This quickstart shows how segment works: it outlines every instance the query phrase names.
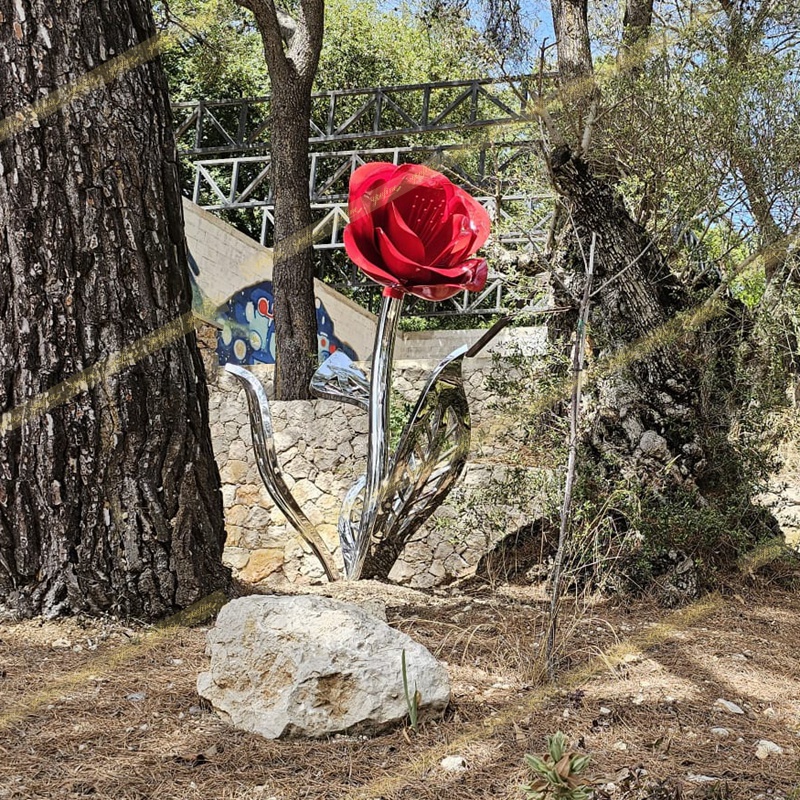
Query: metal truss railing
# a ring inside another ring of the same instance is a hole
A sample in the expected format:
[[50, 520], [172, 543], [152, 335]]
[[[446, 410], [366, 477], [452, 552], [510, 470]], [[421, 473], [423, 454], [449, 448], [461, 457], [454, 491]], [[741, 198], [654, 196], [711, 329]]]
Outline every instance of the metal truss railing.
[[[311, 208], [314, 221], [313, 237], [320, 260], [320, 276], [335, 288], [351, 293], [368, 306], [373, 306], [377, 297], [375, 286], [350, 264], [334, 257], [335, 252], [343, 250], [343, 231], [349, 220], [347, 206], [347, 186], [351, 172], [369, 161], [390, 161], [397, 164], [427, 156], [424, 160], [449, 173], [454, 180], [469, 187], [494, 220], [495, 239], [504, 246], [540, 250], [546, 238], [552, 214], [553, 200], [552, 195], [514, 192], [504, 188], [494, 174], [501, 174], [526, 153], [531, 154], [530, 143], [518, 142], [496, 147], [490, 155], [462, 146], [431, 148], [388, 148], [365, 151], [345, 151], [311, 154], [310, 187]], [[273, 244], [274, 206], [269, 179], [270, 160], [267, 155], [195, 161], [194, 202], [209, 211], [250, 212], [250, 225], [254, 222], [252, 212], [260, 215], [260, 242], [268, 247]], [[419, 316], [500, 314], [518, 305], [519, 298], [510, 291], [503, 275], [491, 274], [484, 291], [476, 295], [466, 292], [440, 304], [420, 304], [416, 312]], [[468, 163], [457, 158], [459, 151], [471, 152], [472, 160]], [[493, 182], [496, 190], [492, 195], [483, 193]]]
[[[486, 208], [493, 220], [497, 232], [495, 240], [505, 245], [529, 246], [539, 252], [540, 245], [546, 238], [551, 216], [552, 197], [548, 195], [508, 195], [500, 198], [475, 196], [477, 200]], [[311, 204], [312, 214], [315, 220], [313, 232], [314, 246], [317, 250], [343, 250], [343, 231], [349, 220], [346, 200]], [[262, 216], [260, 243], [270, 247], [272, 243], [271, 233], [274, 227], [274, 208], [272, 204], [255, 202], [238, 208], [260, 208]], [[224, 205], [203, 205], [204, 209], [212, 211], [237, 208]], [[519, 224], [524, 219], [527, 224]]]
[[[488, 210], [494, 221], [495, 240], [506, 246], [541, 250], [552, 215], [553, 199], [547, 194], [522, 194], [512, 176], [535, 174], [542, 169], [537, 142], [524, 138], [530, 129], [520, 125], [506, 142], [489, 142], [469, 133], [470, 129], [529, 121], [529, 77], [448, 82], [330, 92], [314, 95], [309, 142], [320, 145], [310, 155], [309, 189], [320, 278], [371, 308], [379, 297], [374, 285], [339, 254], [343, 248], [342, 233], [348, 222], [347, 199], [349, 177], [360, 165], [372, 162], [425, 163], [447, 174], [452, 180], [468, 189]], [[207, 210], [246, 216], [246, 227], [250, 230], [259, 225], [261, 244], [273, 245], [274, 204], [270, 178], [268, 123], [270, 97], [252, 99], [176, 104], [177, 136], [183, 155], [227, 155], [194, 161], [193, 201]], [[520, 305], [502, 274], [491, 274], [483, 292], [476, 294], [465, 293], [440, 304], [410, 302], [409, 312], [421, 315], [493, 315]], [[338, 142], [458, 130], [461, 144], [407, 146], [325, 151], [325, 147]]]
[[[360, 165], [375, 161], [387, 161], [395, 164], [423, 160], [450, 174], [451, 178], [470, 189], [494, 218], [499, 241], [507, 244], [535, 246], [545, 234], [553, 198], [548, 194], [522, 194], [503, 187], [501, 179], [490, 175], [501, 175], [525, 154], [531, 154], [530, 142], [516, 142], [492, 148], [492, 169], [487, 168], [487, 148], [477, 150], [463, 145], [428, 148], [397, 147], [362, 151], [344, 151], [311, 154], [309, 195], [315, 221], [314, 236], [317, 250], [342, 249], [342, 230], [347, 223], [347, 189], [350, 176]], [[274, 205], [270, 177], [270, 156], [247, 156], [235, 158], [196, 161], [192, 201], [210, 211], [253, 209], [262, 209], [261, 244], [270, 245], [274, 218]], [[469, 161], [458, 158], [465, 153], [470, 157]]]
[[[447, 174], [452, 180], [473, 192], [490, 190], [494, 193], [508, 181], [510, 168], [530, 155], [537, 144], [529, 139], [496, 143], [461, 144], [383, 148], [324, 152], [312, 152], [309, 157], [310, 165], [309, 195], [312, 203], [347, 198], [350, 175], [361, 165], [377, 161], [390, 162], [396, 165], [404, 163], [424, 163]], [[270, 175], [270, 155], [259, 155], [200, 160], [194, 162], [194, 181], [193, 198], [196, 203], [214, 205], [215, 201], [225, 207], [240, 207], [273, 202]], [[536, 157], [533, 163], [541, 163]]]
[[[313, 144], [403, 136], [428, 132], [460, 131], [489, 126], [525, 122], [531, 119], [530, 103], [533, 78], [529, 76], [500, 78], [490, 78], [362, 89], [340, 90], [314, 94], [312, 98], [312, 113], [309, 122], [309, 141]], [[218, 155], [262, 151], [269, 147], [270, 96], [237, 100], [184, 102], [173, 104], [178, 146], [182, 155]]]

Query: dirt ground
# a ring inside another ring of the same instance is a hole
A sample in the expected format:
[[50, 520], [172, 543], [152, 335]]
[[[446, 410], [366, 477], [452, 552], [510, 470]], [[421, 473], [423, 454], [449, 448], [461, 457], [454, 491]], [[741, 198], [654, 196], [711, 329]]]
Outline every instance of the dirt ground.
[[[324, 741], [269, 741], [228, 728], [195, 694], [195, 675], [206, 667], [205, 626], [158, 629], [94, 620], [0, 622], [0, 799], [59, 798], [258, 800], [377, 798], [523, 798], [520, 786], [528, 780], [523, 754], [544, 752], [545, 735], [561, 730], [592, 759], [589, 770], [597, 798], [671, 800], [675, 798], [800, 798], [800, 593], [762, 583], [708, 597], [684, 609], [668, 612], [652, 603], [581, 602], [565, 610], [559, 687], [541, 684], [539, 670], [545, 603], [542, 594], [529, 587], [479, 587], [426, 595], [408, 590], [387, 593], [389, 621], [433, 650], [450, 668], [454, 701], [443, 719], [428, 720], [417, 733], [403, 728], [372, 739], [343, 736]], [[440, 762], [447, 755], [462, 756], [466, 769], [445, 771]], [[763, 739], [778, 746], [762, 760], [755, 751]], [[720, 709], [719, 698], [737, 704], [742, 714]]]

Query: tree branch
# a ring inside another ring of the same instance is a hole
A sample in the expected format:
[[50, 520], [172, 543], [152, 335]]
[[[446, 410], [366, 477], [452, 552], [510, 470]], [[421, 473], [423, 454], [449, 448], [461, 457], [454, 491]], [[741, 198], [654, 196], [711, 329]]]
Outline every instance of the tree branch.
[[257, 26], [263, 42], [266, 61], [273, 81], [285, 77], [288, 65], [286, 53], [284, 51], [284, 39], [277, 9], [273, 0], [234, 0], [238, 5], [251, 11], [255, 17]]

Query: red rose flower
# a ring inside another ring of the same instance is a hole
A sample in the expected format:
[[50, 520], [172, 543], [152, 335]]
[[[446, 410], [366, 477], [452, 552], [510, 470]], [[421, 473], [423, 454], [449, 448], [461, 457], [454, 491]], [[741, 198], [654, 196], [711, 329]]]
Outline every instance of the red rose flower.
[[408, 293], [430, 301], [445, 300], [464, 290], [478, 291], [484, 287], [487, 276], [486, 259], [470, 258], [485, 242], [489, 234], [490, 217], [479, 203], [440, 173], [420, 165], [408, 164], [397, 167], [387, 163], [371, 163], [358, 168], [350, 178], [349, 208], [350, 222], [344, 232], [344, 243], [349, 257], [369, 277], [385, 287], [384, 295], [398, 297]]

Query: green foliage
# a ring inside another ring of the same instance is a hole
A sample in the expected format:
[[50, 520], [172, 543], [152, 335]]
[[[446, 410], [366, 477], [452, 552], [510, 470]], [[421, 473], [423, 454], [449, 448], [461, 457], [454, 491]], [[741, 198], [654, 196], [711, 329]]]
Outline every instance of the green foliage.
[[522, 462], [530, 466], [559, 469], [567, 462], [566, 440], [568, 422], [563, 414], [564, 400], [568, 395], [564, 378], [570, 362], [569, 356], [548, 342], [541, 354], [533, 358], [515, 345], [502, 354], [494, 354], [492, 369], [486, 380], [486, 390], [497, 398], [492, 403], [493, 410], [514, 421], [507, 424], [505, 436]]
[[707, 502], [700, 502], [696, 492], [675, 490], [666, 495], [657, 493], [650, 488], [634, 483], [628, 485], [619, 496], [630, 503], [620, 505], [619, 512], [625, 515], [625, 538], [614, 537], [607, 540], [610, 561], [614, 566], [614, 583], [619, 584], [619, 578], [624, 579], [624, 585], [635, 591], [648, 589], [670, 563], [665, 558], [671, 551], [691, 556], [701, 590], [715, 585], [721, 575], [735, 567], [740, 556], [757, 544], [768, 540], [775, 535], [765, 511], [754, 506], [749, 495], [744, 491], [713, 498]]
[[401, 4], [389, 13], [372, 0], [327, 0], [325, 36], [316, 85], [319, 90], [360, 88], [374, 86], [387, 86], [472, 77], [477, 67], [476, 58], [477, 37], [472, 29], [463, 24], [436, 25], [429, 27], [423, 25], [407, 6]]
[[535, 776], [531, 784], [522, 787], [528, 800], [588, 800], [592, 791], [582, 776], [591, 758], [587, 755], [581, 755], [569, 749], [567, 737], [562, 732], [558, 732], [547, 738], [547, 754], [543, 757], [526, 754], [525, 761]]
[[[400, 6], [393, 12], [383, 11], [375, 0], [327, 0], [324, 42], [315, 84], [317, 91], [415, 83], [440, 80], [453, 80], [483, 73], [485, 68], [480, 61], [481, 46], [475, 31], [466, 24], [453, 22], [425, 25], [405, 6]], [[265, 64], [261, 39], [250, 13], [230, 0], [172, 0], [168, 3], [158, 1], [153, 6], [160, 30], [169, 38], [162, 57], [173, 101], [203, 98], [211, 100], [263, 95], [269, 92], [269, 79]]]
[[403, 315], [400, 320], [399, 325], [401, 331], [453, 330], [489, 329], [499, 317], [494, 315], [484, 316], [474, 316], [466, 318], [459, 316], [426, 317], [410, 315]]
[[398, 444], [403, 431], [410, 417], [413, 407], [397, 390], [393, 388], [391, 393], [389, 405], [389, 431], [390, 449], [394, 449]]
[[711, 14], [677, 3], [661, 9], [648, 44], [623, 65], [614, 56], [621, 36], [618, 8], [613, 6], [599, 22], [600, 10], [595, 13], [595, 52], [607, 52], [595, 64], [607, 111], [595, 132], [591, 159], [618, 184], [635, 219], [645, 224], [681, 273], [679, 232], [688, 229], [724, 273], [727, 261], [736, 263], [736, 248], [740, 258], [795, 225], [800, 204], [800, 133], [795, 123], [800, 109], [800, 52], [797, 35], [800, 13], [797, 5], [779, 0], [773, 3], [728, 4], [734, 16], [722, 13], [722, 4]]
[[753, 267], [742, 271], [735, 275], [731, 283], [731, 291], [733, 295], [751, 309], [755, 309], [763, 297], [766, 286], [766, 278], [763, 269], [758, 264]]
[[154, 13], [159, 28], [166, 37], [167, 44], [162, 52], [162, 61], [168, 80], [171, 98], [175, 102], [197, 99], [227, 99], [263, 95], [269, 85], [261, 40], [250, 15], [231, 0], [171, 0], [168, 2], [154, 2]]

